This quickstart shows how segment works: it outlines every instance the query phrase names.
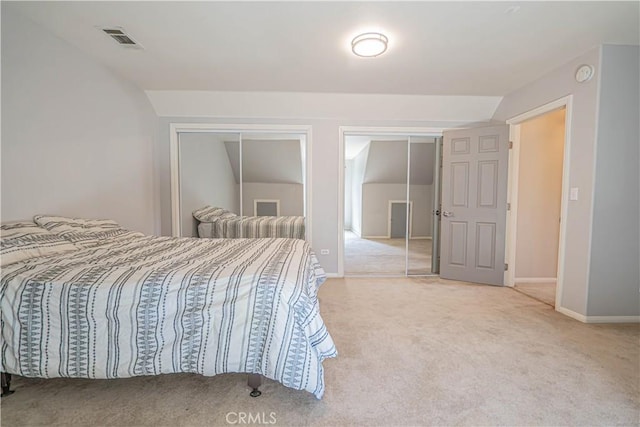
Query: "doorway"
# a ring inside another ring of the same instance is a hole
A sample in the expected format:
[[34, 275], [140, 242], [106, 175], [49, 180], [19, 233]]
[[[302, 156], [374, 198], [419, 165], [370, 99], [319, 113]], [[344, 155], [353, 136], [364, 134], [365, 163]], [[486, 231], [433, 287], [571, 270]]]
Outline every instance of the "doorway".
[[561, 306], [563, 269], [564, 261], [565, 221], [570, 191], [568, 187], [568, 157], [570, 141], [567, 123], [571, 120], [571, 97], [567, 97], [538, 108], [508, 121], [513, 148], [510, 154], [510, 183], [509, 196], [510, 206], [507, 237], [507, 261], [509, 268], [505, 275], [505, 284], [524, 294], [557, 309]]
[[[408, 232], [409, 234], [409, 238], [411, 238], [411, 231], [410, 227], [412, 222], [411, 201], [409, 203], [409, 210], [407, 213], [407, 207], [408, 205], [406, 201], [397, 201], [389, 200], [389, 220], [388, 224], [389, 232], [388, 238], [393, 239], [395, 238], [404, 239]], [[407, 226], [409, 226], [409, 230], [407, 230]]]

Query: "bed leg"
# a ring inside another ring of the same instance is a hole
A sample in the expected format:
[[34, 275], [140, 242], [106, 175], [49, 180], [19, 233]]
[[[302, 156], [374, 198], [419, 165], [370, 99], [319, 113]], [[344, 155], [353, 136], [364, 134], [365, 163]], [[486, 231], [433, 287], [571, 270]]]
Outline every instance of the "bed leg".
[[248, 374], [248, 386], [253, 389], [250, 393], [251, 398], [252, 397], [257, 397], [261, 395], [261, 391], [257, 390], [261, 386], [262, 378], [260, 374]]
[[9, 395], [14, 393], [14, 390], [10, 390], [11, 378], [11, 374], [5, 373], [1, 373], [1, 397], [5, 397]]

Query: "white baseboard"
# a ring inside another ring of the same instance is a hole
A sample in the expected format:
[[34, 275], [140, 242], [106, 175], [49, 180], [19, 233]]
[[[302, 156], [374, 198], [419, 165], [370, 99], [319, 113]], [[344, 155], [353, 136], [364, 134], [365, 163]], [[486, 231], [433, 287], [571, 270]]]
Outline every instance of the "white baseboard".
[[329, 278], [340, 278], [344, 276], [341, 276], [337, 273], [325, 273], [328, 279]]
[[556, 307], [557, 311], [572, 318], [584, 323], [640, 323], [640, 316], [586, 316], [573, 311], [568, 309], [564, 307]]
[[640, 316], [587, 316], [587, 320], [586, 323], [640, 323]]
[[412, 236], [411, 235], [410, 240], [430, 240], [433, 238], [430, 236]]
[[389, 239], [389, 236], [361, 236], [361, 238], [366, 239]]
[[565, 315], [581, 322], [586, 323], [587, 319], [587, 317], [583, 315], [573, 311], [561, 306], [556, 306], [556, 311], [557, 311]]
[[520, 278], [514, 278], [514, 282], [515, 284], [522, 283], [534, 284], [551, 283], [555, 283], [557, 282], [557, 278], [553, 277], [522, 277]]

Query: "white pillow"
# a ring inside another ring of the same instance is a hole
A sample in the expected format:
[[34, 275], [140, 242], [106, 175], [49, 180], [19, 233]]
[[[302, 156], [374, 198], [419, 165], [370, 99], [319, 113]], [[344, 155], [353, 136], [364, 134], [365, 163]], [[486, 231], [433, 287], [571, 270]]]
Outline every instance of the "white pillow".
[[36, 215], [33, 219], [37, 224], [54, 233], [62, 235], [66, 233], [92, 233], [118, 230], [123, 228], [115, 221], [108, 219], [93, 219], [73, 218], [58, 216]]
[[50, 234], [50, 232], [44, 228], [40, 227], [39, 225], [34, 222], [26, 221], [20, 221], [14, 222], [4, 223], [0, 225], [0, 239], [10, 239], [29, 235], [38, 234]]
[[14, 222], [0, 225], [0, 267], [34, 258], [69, 252], [78, 250], [79, 248], [61, 236], [52, 233], [34, 223], [26, 222]]
[[34, 220], [38, 224], [79, 247], [85, 248], [96, 246], [109, 241], [114, 238], [123, 238], [144, 236], [138, 232], [132, 232], [122, 228], [116, 221], [108, 219], [93, 219], [73, 218], [57, 216], [35, 215]]

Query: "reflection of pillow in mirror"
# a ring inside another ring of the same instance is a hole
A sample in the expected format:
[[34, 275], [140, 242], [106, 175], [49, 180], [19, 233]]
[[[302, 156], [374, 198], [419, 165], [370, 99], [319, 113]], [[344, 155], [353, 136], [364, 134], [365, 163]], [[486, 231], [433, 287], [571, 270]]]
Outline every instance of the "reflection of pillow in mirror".
[[93, 219], [73, 218], [57, 216], [38, 215], [34, 217], [34, 221], [41, 226], [50, 231], [57, 234], [63, 235], [67, 233], [95, 233], [123, 229], [116, 221], [107, 219]]
[[0, 266], [4, 266], [33, 258], [78, 250], [79, 248], [61, 236], [54, 234], [32, 222], [15, 222], [0, 225]]
[[213, 222], [222, 219], [227, 219], [237, 217], [237, 214], [222, 208], [206, 206], [193, 212], [192, 216], [201, 222]]

